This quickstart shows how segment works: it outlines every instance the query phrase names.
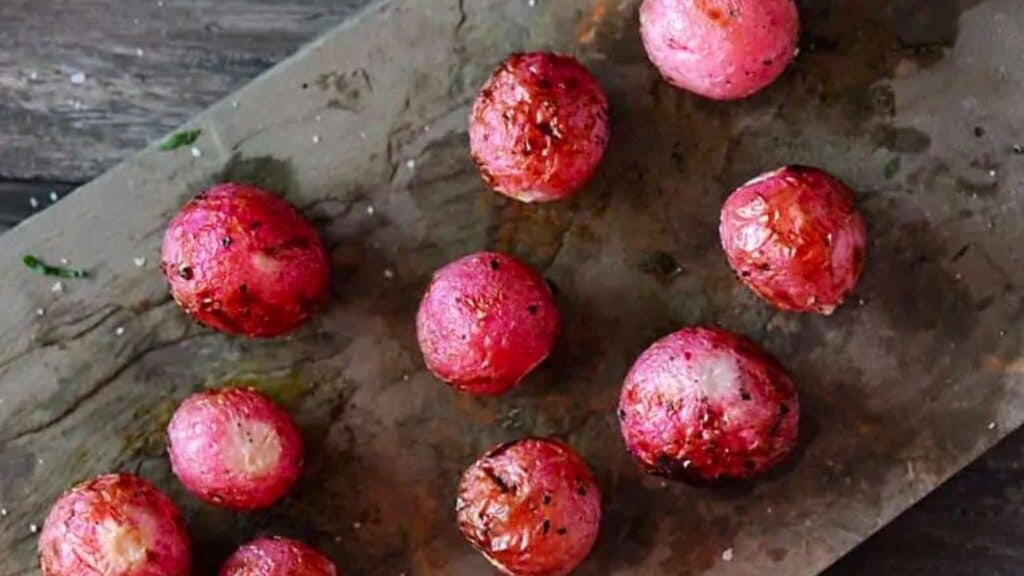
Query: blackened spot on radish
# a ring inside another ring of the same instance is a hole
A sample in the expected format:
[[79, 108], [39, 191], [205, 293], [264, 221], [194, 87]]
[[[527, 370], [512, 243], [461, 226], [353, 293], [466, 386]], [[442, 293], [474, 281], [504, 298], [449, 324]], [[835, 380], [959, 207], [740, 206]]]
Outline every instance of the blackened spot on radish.
[[536, 125], [538, 129], [543, 135], [557, 140], [559, 137], [558, 133], [549, 122], [541, 122]]
[[484, 473], [499, 489], [502, 493], [506, 494], [511, 492], [515, 493], [515, 487], [508, 484], [495, 472], [489, 467], [484, 466], [482, 469]]
[[550, 529], [550, 520], [548, 519], [544, 519], [542, 527], [542, 531], [544, 535], [547, 535]]
[[250, 230], [255, 230], [259, 229], [262, 225], [262, 223], [258, 221], [254, 222], [249, 225]]
[[783, 416], [787, 415], [790, 411], [789, 405], [785, 404], [781, 404], [780, 407], [780, 412]]
[[746, 401], [750, 401], [752, 398], [749, 392], [745, 390], [741, 390], [741, 391], [740, 395], [742, 400]]
[[545, 494], [542, 501], [544, 505], [549, 505], [551, 502], [551, 497], [549, 494]]
[[243, 284], [239, 286], [239, 290], [240, 294], [244, 295], [248, 293], [248, 286], [245, 284]]
[[618, 417], [620, 421], [626, 419], [626, 414], [625, 410], [619, 408], [618, 413]]
[[692, 353], [688, 351], [686, 351], [685, 353], [684, 351], [684, 356], [685, 360], [690, 361], [692, 358]]
[[192, 280], [194, 276], [193, 271], [191, 267], [186, 265], [181, 265], [183, 266], [179, 267], [178, 273], [181, 278], [187, 281]]
[[500, 266], [500, 265], [497, 259], [492, 259], [489, 264], [490, 264], [490, 268], [493, 270], [499, 270]]
[[581, 483], [579, 483], [576, 491], [579, 496], [585, 496], [587, 495], [587, 491], [585, 486]]
[[563, 527], [556, 530], [557, 534], [561, 535], [563, 536], [567, 534], [567, 529]]
[[532, 305], [528, 306], [528, 311], [531, 315], [535, 315], [537, 314], [539, 309], [537, 305]]
[[231, 237], [224, 237], [221, 242], [221, 243], [224, 248], [228, 248], [232, 245], [232, 241], [233, 242]]
[[670, 468], [672, 464], [672, 458], [667, 454], [661, 453], [656, 459], [656, 464], [659, 468], [666, 469]]
[[741, 276], [745, 278], [751, 276], [751, 272], [747, 270], [743, 270], [741, 273]]

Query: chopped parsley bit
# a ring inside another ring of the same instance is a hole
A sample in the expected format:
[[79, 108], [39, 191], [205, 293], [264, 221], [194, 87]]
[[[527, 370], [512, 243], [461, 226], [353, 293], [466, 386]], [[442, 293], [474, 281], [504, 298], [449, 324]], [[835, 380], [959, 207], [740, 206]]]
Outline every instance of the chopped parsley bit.
[[87, 271], [80, 269], [60, 267], [48, 265], [43, 262], [33, 255], [25, 255], [22, 260], [25, 265], [30, 269], [38, 273], [49, 276], [54, 276], [64, 278], [83, 278], [88, 276]]
[[158, 148], [162, 151], [169, 151], [193, 144], [198, 138], [203, 130], [200, 129], [180, 131], [167, 138]]

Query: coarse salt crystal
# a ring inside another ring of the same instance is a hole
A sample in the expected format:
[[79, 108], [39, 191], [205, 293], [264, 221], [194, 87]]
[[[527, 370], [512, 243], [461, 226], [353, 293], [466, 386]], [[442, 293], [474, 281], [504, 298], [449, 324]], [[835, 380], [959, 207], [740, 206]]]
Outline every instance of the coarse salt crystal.
[[197, 147], [193, 146], [191, 149], [191, 155], [195, 158], [200, 158], [202, 155], [202, 151]]
[[734, 556], [734, 552], [732, 548], [729, 548], [722, 552], [722, 559], [727, 562], [731, 562]]
[[373, 205], [368, 205], [366, 209], [367, 215], [371, 215], [370, 216], [374, 215], [375, 211], [375, 209]]
[[415, 170], [416, 166], [416, 160], [414, 159], [410, 159], [406, 162], [406, 166], [407, 166], [409, 170]]
[[37, 308], [36, 311], [36, 315], [40, 317], [44, 316], [45, 314], [45, 309], [41, 308]]
[[115, 329], [115, 333], [118, 337], [119, 336], [123, 335], [125, 332], [125, 328], [120, 326]]
[[52, 190], [49, 194], [49, 200], [53, 203], [57, 202], [59, 200], [59, 196], [57, 192]]
[[86, 79], [86, 75], [81, 72], [75, 72], [70, 77], [70, 83], [78, 85], [85, 83]]
[[311, 138], [314, 143], [318, 143], [321, 141], [321, 137], [319, 135], [315, 135]]
[[389, 280], [394, 278], [394, 271], [389, 268], [384, 270], [384, 277]]
[[34, 196], [29, 198], [29, 203], [32, 208], [35, 209], [39, 207], [39, 202]]
[[29, 529], [30, 533], [35, 534], [38, 532], [38, 527], [37, 525], [33, 523], [34, 524], [30, 524]]
[[133, 258], [133, 262], [135, 266], [140, 268], [146, 265], [146, 259], [147, 258], [139, 256], [141, 257], [137, 257]]
[[56, 294], [60, 294], [64, 292], [64, 287], [62, 281], [56, 281], [51, 287], [51, 292]]

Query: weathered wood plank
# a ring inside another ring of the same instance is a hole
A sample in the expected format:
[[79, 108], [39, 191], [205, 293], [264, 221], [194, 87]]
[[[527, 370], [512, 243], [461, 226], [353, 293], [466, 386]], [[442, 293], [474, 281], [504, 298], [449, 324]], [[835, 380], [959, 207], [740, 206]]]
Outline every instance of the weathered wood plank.
[[925, 574], [940, 576], [1010, 576], [1024, 573], [1024, 558], [1020, 545], [1024, 538], [1024, 523], [1022, 519], [1024, 494], [1024, 430], [1018, 430], [923, 501], [855, 550], [827, 572], [827, 576], [919, 576]]
[[76, 185], [64, 182], [49, 182], [6, 180], [0, 180], [0, 233], [12, 227], [25, 218], [53, 204], [72, 190]]
[[[1023, 175], [1007, 144], [1024, 130], [1018, 102], [1021, 73], [1006, 61], [1020, 52], [1022, 16], [1010, 0], [992, 1], [966, 13], [960, 40], [928, 66], [894, 49], [885, 5], [864, 1], [857, 12], [823, 3], [809, 7], [812, 32], [840, 37], [836, 54], [807, 53], [788, 77], [761, 98], [732, 106], [709, 105], [663, 87], [642, 60], [629, 17], [636, 5], [610, 6], [598, 16], [582, 0], [537, 8], [494, 2], [467, 3], [466, 19], [452, 2], [402, 2], [343, 35], [333, 36], [240, 94], [238, 110], [222, 105], [195, 121], [209, 130], [200, 159], [147, 151], [0, 240], [0, 258], [31, 250], [96, 269], [96, 276], [55, 299], [45, 279], [0, 269], [0, 492], [12, 514], [0, 527], [0, 544], [13, 574], [32, 569], [32, 539], [27, 530], [67, 482], [110, 468], [140, 469], [186, 506], [206, 571], [236, 542], [264, 529], [302, 534], [360, 574], [477, 574], [486, 569], [451, 527], [451, 492], [460, 469], [490, 442], [526, 433], [561, 434], [579, 447], [598, 470], [608, 501], [608, 530], [582, 574], [677, 573], [681, 567], [697, 574], [808, 573], [820, 568], [1020, 422], [1021, 291], [1020, 210], [1011, 184]], [[790, 365], [803, 389], [810, 443], [790, 471], [746, 493], [666, 488], [639, 475], [619, 446], [612, 408], [620, 379], [633, 354], [665, 330], [693, 321], [724, 323], [765, 340]], [[152, 264], [164, 223], [183, 198], [205, 183], [226, 177], [261, 180], [286, 193], [320, 221], [337, 265], [336, 301], [308, 330], [279, 342], [242, 342], [197, 329], [174, 309]], [[735, 285], [714, 244], [714, 225], [721, 193], [767, 166], [794, 159], [827, 165], [856, 186], [872, 227], [872, 259], [859, 295], [865, 301], [828, 320], [773, 313]], [[499, 202], [481, 185], [465, 152], [465, 106], [490, 65], [509, 50], [545, 46], [575, 51], [588, 61], [608, 87], [617, 114], [613, 149], [595, 184], [571, 205], [528, 209]], [[560, 287], [569, 323], [559, 353], [522, 391], [498, 402], [459, 400], [422, 371], [409, 330], [415, 301], [432, 268], [456, 254], [483, 246], [513, 250], [541, 266]], [[268, 514], [240, 518], [211, 511], [188, 498], [168, 475], [159, 433], [174, 402], [192, 390], [240, 377], [283, 392], [312, 443], [306, 477], [293, 499]], [[671, 252], [688, 271], [671, 281], [639, 274], [637, 265], [651, 249]], [[981, 85], [990, 108], [962, 110], [963, 97]], [[991, 22], [1007, 23], [1010, 48], [990, 46]], [[977, 158], [999, 163], [996, 182], [987, 181]], [[976, 125], [989, 126], [988, 139], [963, 143]], [[397, 37], [410, 52], [406, 62], [390, 59]], [[720, 559], [725, 548], [735, 548], [733, 563]], [[150, 259], [141, 270], [131, 262], [139, 254]]]
[[[337, 23], [369, 0], [306, 0], [298, 3], [269, 0], [69, 0], [50, 1], [4, 0], [0, 6], [0, 178], [87, 181], [173, 128], [295, 51], [299, 46]], [[81, 83], [71, 82], [75, 74], [84, 74]]]

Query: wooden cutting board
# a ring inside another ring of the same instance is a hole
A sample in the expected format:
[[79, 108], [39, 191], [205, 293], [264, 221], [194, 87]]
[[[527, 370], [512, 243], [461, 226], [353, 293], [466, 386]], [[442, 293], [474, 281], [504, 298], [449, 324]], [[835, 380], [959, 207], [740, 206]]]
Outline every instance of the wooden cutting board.
[[[606, 516], [599, 545], [578, 574], [815, 574], [1021, 423], [1024, 373], [1024, 207], [1017, 201], [1024, 176], [1024, 123], [1023, 14], [1012, 1], [804, 1], [805, 36], [799, 61], [772, 89], [738, 104], [707, 102], [666, 86], [646, 62], [637, 36], [636, 0], [398, 0], [374, 6], [188, 124], [203, 131], [193, 150], [144, 151], [0, 239], [0, 468], [0, 575], [35, 571], [35, 535], [51, 503], [69, 485], [104, 471], [138, 471], [169, 493], [187, 514], [196, 545], [197, 574], [209, 574], [237, 544], [260, 534], [297, 535], [330, 554], [347, 574], [485, 574], [487, 564], [462, 541], [453, 520], [454, 489], [462, 469], [491, 444], [529, 434], [564, 437], [592, 464], [603, 487]], [[623, 450], [614, 413], [620, 382], [634, 357], [655, 338], [692, 323], [717, 323], [760, 340], [790, 368], [802, 391], [804, 441], [798, 455], [783, 470], [753, 487], [706, 491], [643, 476]], [[329, 245], [335, 270], [331, 303], [314, 322], [291, 337], [264, 342], [221, 336], [193, 324], [174, 306], [157, 266], [165, 223], [193, 193], [224, 179], [257, 183], [280, 192], [314, 218]], [[615, 128], [608, 156], [594, 182], [573, 202], [539, 207], [511, 203], [486, 190], [469, 157], [465, 120], [476, 89], [507, 52], [539, 49], [574, 53], [590, 66], [610, 94]], [[794, 315], [767, 308], [734, 280], [716, 240], [718, 208], [733, 186], [783, 163], [819, 164], [851, 183], [869, 223], [871, 242], [867, 272], [851, 303], [830, 318]], [[451, 259], [482, 247], [512, 252], [535, 264], [557, 287], [566, 329], [553, 358], [517, 392], [498, 400], [456, 395], [425, 372], [415, 342], [412, 316], [432, 270]], [[309, 443], [304, 476], [289, 500], [267, 512], [237, 516], [199, 504], [169, 475], [162, 432], [176, 404], [190, 392], [231, 383], [251, 384], [272, 394], [294, 413]], [[25, 253], [86, 268], [91, 278], [54, 283], [19, 264]]]

